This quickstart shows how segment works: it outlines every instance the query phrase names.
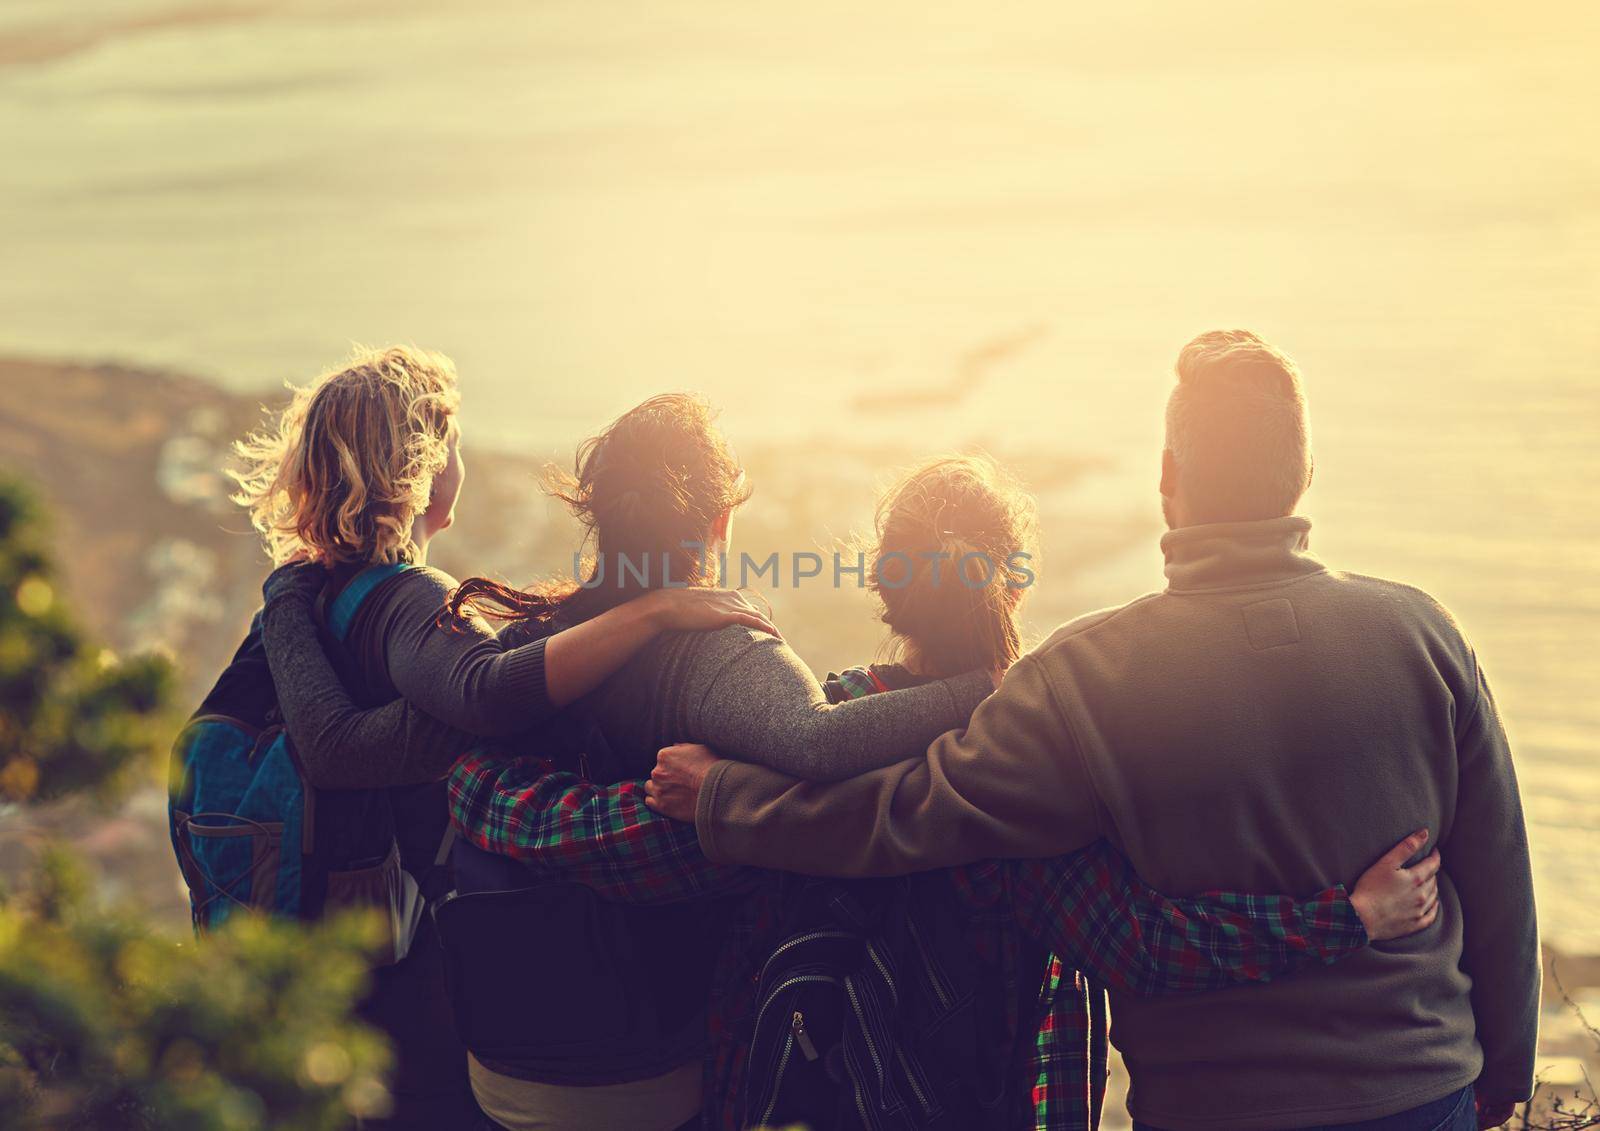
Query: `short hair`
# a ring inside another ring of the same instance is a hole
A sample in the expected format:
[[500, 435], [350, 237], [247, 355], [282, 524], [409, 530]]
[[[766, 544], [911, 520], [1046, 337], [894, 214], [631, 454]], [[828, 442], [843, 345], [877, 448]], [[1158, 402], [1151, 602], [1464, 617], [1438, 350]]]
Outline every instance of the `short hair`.
[[347, 365], [323, 373], [306, 387], [297, 388], [275, 424], [235, 445], [244, 467], [229, 472], [239, 486], [232, 500], [246, 508], [274, 563], [281, 563], [304, 551], [327, 563], [388, 563], [415, 558], [412, 523], [429, 505], [433, 479], [448, 466], [452, 421], [460, 405], [455, 367], [445, 355], [403, 345], [382, 349], [358, 347]]
[[1298, 369], [1290, 357], [1248, 330], [1219, 330], [1201, 334], [1182, 348], [1176, 363], [1177, 383], [1166, 409], [1166, 448], [1171, 454], [1187, 499], [1211, 521], [1234, 521], [1278, 517], [1292, 513], [1312, 479], [1308, 410]]

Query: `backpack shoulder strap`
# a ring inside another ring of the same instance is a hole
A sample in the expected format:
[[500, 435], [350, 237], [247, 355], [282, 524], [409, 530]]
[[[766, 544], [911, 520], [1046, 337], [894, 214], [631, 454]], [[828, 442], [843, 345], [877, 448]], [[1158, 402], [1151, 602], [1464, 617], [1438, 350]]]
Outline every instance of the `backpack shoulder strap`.
[[[412, 563], [402, 561], [363, 568], [348, 579], [343, 586], [323, 596], [321, 615], [327, 630], [340, 645], [346, 644], [357, 615], [367, 599], [390, 580], [417, 567]], [[431, 865], [425, 865], [414, 877], [421, 886], [423, 895], [430, 901], [439, 897], [450, 885], [449, 861], [451, 848], [455, 840], [454, 825], [447, 823]], [[343, 663], [351, 664], [350, 657], [344, 656]]]
[[417, 567], [407, 562], [396, 562], [366, 567], [352, 577], [326, 607], [325, 620], [328, 630], [341, 643], [346, 641], [357, 614], [367, 598], [381, 585], [402, 573]]

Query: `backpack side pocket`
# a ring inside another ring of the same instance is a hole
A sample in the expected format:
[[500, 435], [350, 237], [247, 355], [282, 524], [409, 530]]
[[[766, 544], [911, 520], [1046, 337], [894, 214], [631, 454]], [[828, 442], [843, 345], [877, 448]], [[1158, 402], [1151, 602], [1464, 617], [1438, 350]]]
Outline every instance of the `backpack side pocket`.
[[202, 931], [215, 930], [238, 909], [276, 912], [279, 875], [282, 859], [283, 823], [258, 821], [223, 812], [188, 813], [173, 811], [174, 839], [183, 872], [191, 893], [191, 907], [196, 927]]
[[385, 922], [389, 944], [377, 957], [379, 965], [392, 965], [406, 957], [424, 908], [416, 882], [402, 867], [398, 844], [392, 844], [387, 856], [378, 863], [327, 872], [323, 914], [328, 915], [342, 910], [361, 909], [375, 910]]

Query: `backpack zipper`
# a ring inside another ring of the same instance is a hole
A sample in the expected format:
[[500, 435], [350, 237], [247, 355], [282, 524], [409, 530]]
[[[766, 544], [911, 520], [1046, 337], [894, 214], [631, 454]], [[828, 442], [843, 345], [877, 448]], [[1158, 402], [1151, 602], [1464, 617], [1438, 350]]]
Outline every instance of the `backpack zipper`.
[[822, 938], [851, 938], [855, 936], [847, 932], [836, 930], [818, 930], [790, 938], [776, 948], [764, 963], [757, 978], [758, 982], [765, 979], [768, 969], [782, 954], [796, 946]]
[[816, 1047], [805, 1027], [805, 1019], [802, 1011], [794, 1010], [791, 1022], [791, 1032], [807, 1062], [815, 1062], [819, 1057]]
[[752, 1030], [753, 1034], [760, 1032], [767, 1008], [772, 1002], [776, 995], [795, 985], [807, 982], [822, 982], [837, 985], [838, 979], [819, 974], [805, 974], [788, 977], [767, 994], [763, 996], [765, 1000], [758, 1013], [756, 1021]]
[[873, 1063], [879, 1088], [883, 1090], [886, 1086], [884, 1066], [871, 1033], [852, 980], [847, 979], [845, 987], [868, 1051]]
[[[880, 1094], [888, 1092], [888, 1084], [884, 1065], [876, 1046], [852, 981], [847, 980], [846, 989], [862, 1035], [876, 1072]], [[926, 1095], [915, 1080], [903, 1053], [897, 1048], [896, 1053], [905, 1069], [907, 1082], [926, 1116], [931, 1116], [934, 1110]], [[857, 1088], [857, 1102], [865, 1120], [866, 1116], [862, 1095]]]
[[891, 994], [891, 1000], [898, 1004], [898, 989], [895, 980], [874, 944], [868, 943], [868, 954], [887, 985]]
[[907, 1082], [921, 1107], [925, 1115], [931, 1116], [933, 1112], [933, 1107], [917, 1080], [917, 1075], [909, 1061], [902, 1050], [897, 1049], [896, 1054], [903, 1068]]
[[870, 1128], [878, 1126], [869, 1114], [863, 1092], [858, 1082], [852, 1082], [852, 1087], [857, 1108], [863, 1128]]
[[794, 1047], [795, 1039], [792, 1031], [785, 1043], [774, 1078], [771, 1096], [761, 1117], [758, 1121], [758, 1125], [764, 1126], [770, 1123], [772, 1115], [777, 1103], [783, 1079]]
[[913, 920], [908, 918], [907, 924], [909, 931], [928, 979], [943, 1009], [947, 1011], [951, 1008], [953, 995], [942, 974], [936, 967], [928, 948]]
[[[796, 1041], [793, 1018], [771, 1086], [771, 1091], [764, 1111], [756, 1125], [763, 1125], [769, 1122], [778, 1100], [784, 1075]], [[777, 994], [792, 986], [807, 982], [822, 982], [837, 985], [839, 981], [823, 974], [795, 975], [785, 979], [766, 995], [752, 1030], [751, 1046], [762, 1030], [762, 1025], [767, 1009]]]

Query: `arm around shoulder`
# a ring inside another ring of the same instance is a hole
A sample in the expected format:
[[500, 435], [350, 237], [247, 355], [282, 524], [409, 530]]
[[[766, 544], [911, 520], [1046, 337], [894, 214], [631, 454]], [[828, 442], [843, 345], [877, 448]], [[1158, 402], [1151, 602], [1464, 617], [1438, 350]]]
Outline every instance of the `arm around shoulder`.
[[430, 568], [410, 571], [390, 589], [374, 598], [382, 604], [374, 610], [374, 624], [391, 682], [404, 698], [451, 726], [478, 737], [507, 736], [547, 719], [554, 711], [547, 691], [545, 667], [546, 642], [542, 637], [509, 649], [482, 618], [468, 616], [454, 623], [440, 621], [455, 582], [448, 574]]
[[836, 783], [803, 782], [765, 768], [725, 761], [715, 764], [699, 795], [696, 825], [708, 858], [822, 875], [851, 876], [894, 875], [997, 857], [1051, 856], [1081, 848], [1100, 836], [1097, 799], [1069, 730], [1057, 709], [1046, 676], [1035, 661], [1026, 658], [1013, 667], [1000, 688], [976, 709], [967, 728], [943, 734], [920, 756]]
[[417, 784], [440, 779], [471, 739], [401, 699], [370, 711], [359, 708], [341, 681], [323, 649], [308, 590], [272, 595], [262, 614], [263, 639], [280, 706], [308, 781], [322, 789], [374, 788]]
[[917, 755], [939, 734], [966, 724], [973, 710], [993, 689], [988, 674], [976, 673], [832, 704], [810, 670], [787, 645], [771, 636], [730, 636], [694, 658], [690, 682], [705, 687], [688, 716], [688, 740], [705, 743], [721, 753], [813, 781], [837, 781]]

